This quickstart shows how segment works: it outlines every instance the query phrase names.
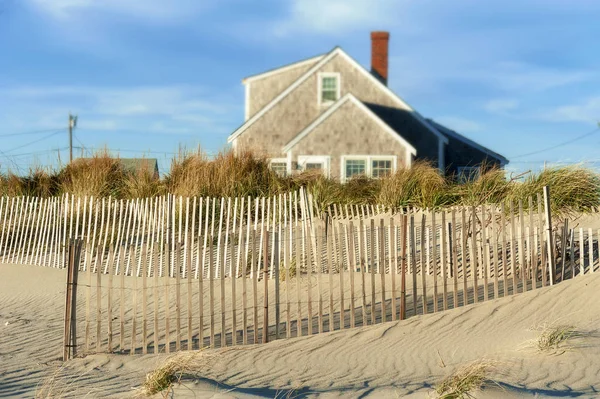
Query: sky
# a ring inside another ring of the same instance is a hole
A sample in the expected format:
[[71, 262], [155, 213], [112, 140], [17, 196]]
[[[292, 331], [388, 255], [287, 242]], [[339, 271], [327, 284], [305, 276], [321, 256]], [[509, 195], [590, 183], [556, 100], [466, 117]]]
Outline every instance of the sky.
[[338, 45], [368, 69], [370, 61], [370, 30], [390, 31], [389, 87], [421, 114], [432, 118], [510, 159], [509, 173], [538, 170], [545, 165], [560, 165], [583, 162], [592, 167], [600, 166], [600, 55], [597, 42], [600, 32], [600, 1], [594, 0], [285, 0], [205, 0], [0, 0], [0, 168], [23, 171], [34, 165], [51, 165], [68, 160], [68, 114], [78, 115], [74, 141], [75, 155], [106, 147], [125, 157], [146, 156], [159, 158], [161, 172], [167, 171], [171, 157], [181, 148], [201, 149], [212, 154], [227, 148], [227, 136], [244, 122], [244, 95], [241, 78], [326, 52]]

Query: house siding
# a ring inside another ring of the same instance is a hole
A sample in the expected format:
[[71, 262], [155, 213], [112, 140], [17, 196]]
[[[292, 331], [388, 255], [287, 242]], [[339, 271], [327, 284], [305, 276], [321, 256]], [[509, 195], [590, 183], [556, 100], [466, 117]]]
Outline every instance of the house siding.
[[330, 155], [330, 177], [337, 179], [341, 177], [341, 157], [345, 155], [386, 155], [397, 156], [397, 168], [403, 167], [406, 163], [407, 147], [397, 140], [361, 108], [351, 101], [347, 101], [291, 149], [293, 162], [292, 166], [295, 170], [297, 157], [305, 155]]
[[250, 94], [249, 118], [253, 116], [278, 95], [282, 92], [301, 76], [316, 64], [318, 60], [313, 62], [306, 64], [253, 81], [246, 84], [250, 84]]
[[318, 72], [339, 72], [341, 77], [341, 97], [350, 92], [362, 101], [393, 107], [400, 106], [393, 99], [371, 81], [357, 68], [352, 65], [341, 55], [336, 55], [284, 98], [274, 107], [267, 112], [237, 138], [236, 149], [244, 149], [261, 150], [274, 157], [282, 157], [281, 149], [303, 129], [323, 112], [327, 110], [327, 107], [319, 107], [317, 100], [317, 86]]

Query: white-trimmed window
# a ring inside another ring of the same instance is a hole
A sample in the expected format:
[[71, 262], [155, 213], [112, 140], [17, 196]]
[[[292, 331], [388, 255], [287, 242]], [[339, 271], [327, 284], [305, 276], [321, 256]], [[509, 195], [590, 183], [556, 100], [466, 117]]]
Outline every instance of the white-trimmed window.
[[347, 159], [345, 162], [345, 178], [348, 179], [358, 176], [367, 174], [367, 159]]
[[298, 169], [302, 171], [315, 171], [320, 170], [327, 177], [329, 177], [330, 160], [330, 156], [316, 156], [312, 155], [310, 156], [298, 156]]
[[395, 172], [397, 167], [397, 156], [370, 156], [366, 155], [362, 156], [350, 156], [342, 156], [341, 169], [342, 181], [344, 182], [354, 177], [361, 175], [374, 178], [380, 178], [391, 174]]
[[270, 164], [270, 168], [277, 174], [282, 177], [286, 177], [288, 174], [288, 162], [287, 158], [274, 158], [276, 159], [271, 159]]
[[392, 169], [393, 159], [372, 159], [371, 162], [371, 176], [374, 178], [378, 178], [388, 176], [392, 173], [393, 167]]
[[318, 104], [321, 106], [328, 106], [332, 104], [340, 98], [341, 89], [340, 78], [340, 73], [327, 73], [323, 72], [318, 74]]
[[457, 179], [459, 183], [465, 183], [476, 180], [480, 177], [480, 167], [476, 166], [463, 166], [457, 168]]

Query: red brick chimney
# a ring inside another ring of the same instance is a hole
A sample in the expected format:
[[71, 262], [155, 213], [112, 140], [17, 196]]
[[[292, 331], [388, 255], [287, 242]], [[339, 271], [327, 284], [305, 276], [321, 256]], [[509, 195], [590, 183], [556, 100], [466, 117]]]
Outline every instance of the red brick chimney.
[[372, 46], [371, 53], [371, 72], [385, 84], [387, 85], [388, 71], [388, 54], [389, 32], [381, 31], [371, 32], [371, 42]]

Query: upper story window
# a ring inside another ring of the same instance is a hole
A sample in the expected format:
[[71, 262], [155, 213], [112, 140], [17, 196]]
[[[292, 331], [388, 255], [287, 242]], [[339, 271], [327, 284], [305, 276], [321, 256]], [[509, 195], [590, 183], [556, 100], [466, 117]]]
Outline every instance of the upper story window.
[[340, 98], [340, 73], [318, 73], [318, 104], [324, 106], [328, 106], [332, 104]]

